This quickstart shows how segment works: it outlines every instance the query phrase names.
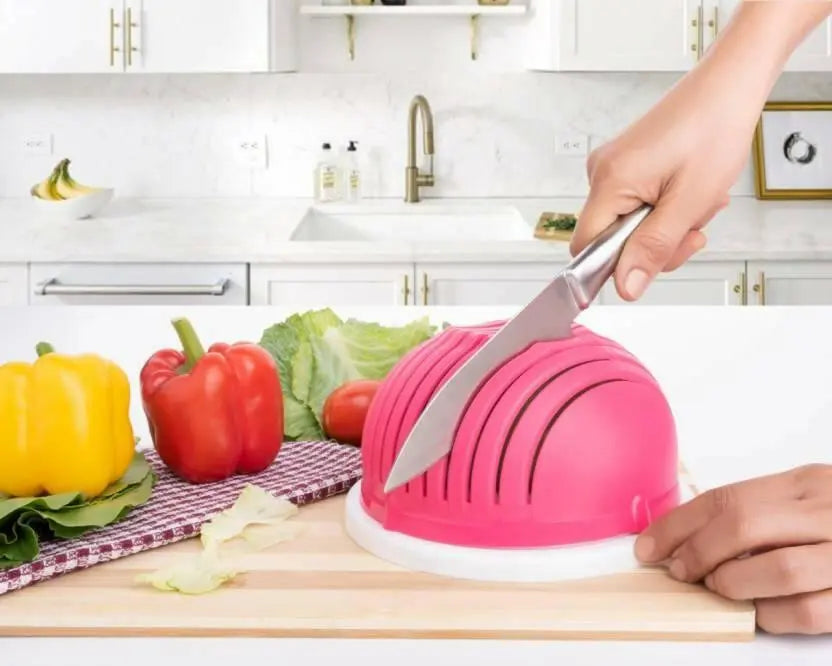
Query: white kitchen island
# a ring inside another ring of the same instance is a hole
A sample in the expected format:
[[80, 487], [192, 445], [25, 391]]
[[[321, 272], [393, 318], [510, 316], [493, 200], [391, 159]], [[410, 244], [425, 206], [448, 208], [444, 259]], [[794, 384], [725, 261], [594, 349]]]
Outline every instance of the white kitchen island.
[[[832, 463], [832, 357], [827, 350], [832, 329], [832, 308], [797, 307], [793, 308], [595, 307], [584, 313], [578, 321], [622, 343], [643, 361], [663, 387], [676, 416], [681, 456], [701, 489], [811, 462]], [[0, 652], [8, 663], [110, 664], [116, 658], [121, 666], [196, 662], [207, 665], [273, 660], [283, 663], [394, 663], [403, 665], [470, 661], [479, 665], [502, 664], [602, 663], [643, 664], [660, 659], [667, 664], [698, 664], [714, 660], [735, 665], [829, 664], [832, 638], [775, 637], [759, 634], [753, 642], [741, 644], [679, 643], [546, 642], [422, 640], [161, 639], [86, 639], [64, 638], [0, 639]], [[160, 347], [177, 344], [169, 319], [176, 316], [189, 316], [205, 344], [215, 341], [258, 340], [264, 328], [295, 312], [295, 308], [258, 307], [242, 308], [111, 308], [20, 307], [0, 309], [2, 361], [32, 358], [34, 343], [46, 339], [63, 352], [96, 351], [120, 363], [128, 373], [133, 387], [132, 413], [138, 436], [150, 442], [137, 398], [139, 369], [148, 356]], [[515, 308], [338, 308], [338, 315], [391, 323], [405, 322], [427, 314], [435, 323], [477, 323], [510, 316]]]

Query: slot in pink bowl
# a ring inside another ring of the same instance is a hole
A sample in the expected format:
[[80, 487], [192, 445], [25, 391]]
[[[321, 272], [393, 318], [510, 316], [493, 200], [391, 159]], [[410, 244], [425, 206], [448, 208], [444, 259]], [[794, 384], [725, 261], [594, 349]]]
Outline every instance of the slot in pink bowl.
[[546, 547], [601, 540], [636, 533], [679, 503], [677, 441], [673, 414], [657, 381], [641, 363], [618, 344], [576, 324], [571, 339], [535, 343], [494, 370], [480, 385], [456, 425], [452, 451], [423, 474], [388, 495], [382, 490], [396, 455], [424, 407], [453, 372], [498, 330], [502, 322], [492, 322], [475, 327], [450, 327], [412, 351], [393, 368], [372, 402], [365, 424], [362, 451], [361, 505], [368, 515], [386, 529], [429, 541], [463, 546], [497, 548]]

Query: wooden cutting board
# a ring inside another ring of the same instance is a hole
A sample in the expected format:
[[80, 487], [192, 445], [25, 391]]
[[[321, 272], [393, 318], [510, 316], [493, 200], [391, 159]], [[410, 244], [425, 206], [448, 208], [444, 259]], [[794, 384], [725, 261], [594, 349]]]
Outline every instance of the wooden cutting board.
[[590, 580], [545, 584], [499, 584], [452, 580], [403, 570], [360, 550], [343, 530], [343, 495], [302, 507], [295, 520], [303, 523], [300, 536], [264, 551], [245, 554], [243, 563], [250, 571], [213, 593], [194, 597], [162, 592], [132, 582], [138, 573], [170, 565], [198, 551], [200, 542], [194, 539], [103, 564], [29, 587], [0, 597], [0, 636], [209, 636], [433, 638], [671, 640], [748, 641], [754, 638], [755, 620], [753, 605], [722, 600], [702, 587], [677, 583], [660, 570], [648, 570]]

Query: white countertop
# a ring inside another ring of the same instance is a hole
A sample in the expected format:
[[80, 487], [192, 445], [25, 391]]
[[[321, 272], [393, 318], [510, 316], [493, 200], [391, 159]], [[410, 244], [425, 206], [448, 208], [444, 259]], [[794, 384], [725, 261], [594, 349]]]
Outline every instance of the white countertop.
[[[828, 447], [832, 430], [832, 357], [826, 351], [832, 326], [832, 308], [718, 308], [645, 306], [641, 308], [595, 307], [583, 313], [578, 321], [618, 341], [639, 357], [662, 385], [676, 417], [681, 456], [702, 489], [811, 462], [832, 463], [832, 448]], [[471, 661], [479, 666], [503, 664], [604, 663], [639, 666], [661, 659], [675, 665], [701, 666], [711, 660], [736, 666], [828, 665], [832, 648], [832, 637], [776, 637], [759, 634], [751, 643], [719, 643], [538, 641], [204, 639], [0, 639], [0, 653], [8, 663], [104, 663], [117, 654], [120, 665], [179, 664], [192, 660], [207, 666], [276, 658], [282, 663], [394, 663], [402, 666]], [[136, 396], [139, 367], [156, 348], [176, 344], [170, 319], [175, 316], [190, 316], [205, 344], [219, 340], [258, 339], [263, 329], [293, 312], [276, 307], [234, 308], [232, 317], [224, 307], [106, 308], [12, 307], [4, 311], [16, 324], [2, 331], [3, 359], [31, 358], [34, 342], [46, 339], [64, 351], [96, 350], [125, 366]], [[365, 308], [338, 308], [338, 315], [396, 324], [428, 314], [435, 323], [479, 323], [512, 315], [514, 308], [437, 307]], [[146, 437], [141, 410], [133, 397], [133, 413], [138, 435]]]
[[[531, 234], [541, 212], [577, 212], [584, 200], [575, 198], [531, 199], [426, 199], [416, 205], [393, 200], [370, 200], [357, 204], [323, 204], [320, 209], [336, 211], [361, 210], [398, 212], [468, 210], [474, 220], [479, 212], [507, 206], [516, 207], [529, 227], [528, 240], [490, 241], [353, 243], [301, 242], [289, 240], [293, 231], [315, 202], [303, 199], [115, 199], [95, 218], [65, 222], [40, 211], [27, 199], [0, 199], [0, 262], [239, 262], [243, 263], [333, 261], [389, 262], [420, 261], [566, 261], [569, 257], [567, 243], [535, 240]], [[693, 261], [778, 260], [832, 260], [832, 201], [790, 202], [759, 201], [751, 197], [737, 197], [708, 226], [709, 245]]]

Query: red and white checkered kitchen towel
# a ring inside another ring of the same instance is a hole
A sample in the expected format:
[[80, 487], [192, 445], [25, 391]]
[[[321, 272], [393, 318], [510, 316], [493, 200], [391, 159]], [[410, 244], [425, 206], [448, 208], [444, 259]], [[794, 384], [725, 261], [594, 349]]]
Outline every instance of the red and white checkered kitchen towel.
[[184, 482], [170, 472], [153, 450], [144, 450], [147, 461], [158, 475], [158, 481], [149, 500], [133, 510], [120, 522], [98, 529], [72, 540], [50, 540], [42, 542], [39, 556], [33, 561], [11, 569], [0, 570], [0, 595], [70, 572], [197, 536], [202, 525], [212, 515], [231, 507], [246, 484], [255, 484], [298, 505], [306, 504], [345, 492], [361, 477], [361, 461], [359, 448], [332, 442], [285, 442], [273, 466], [256, 475], [232, 477], [221, 482], [195, 485]]

